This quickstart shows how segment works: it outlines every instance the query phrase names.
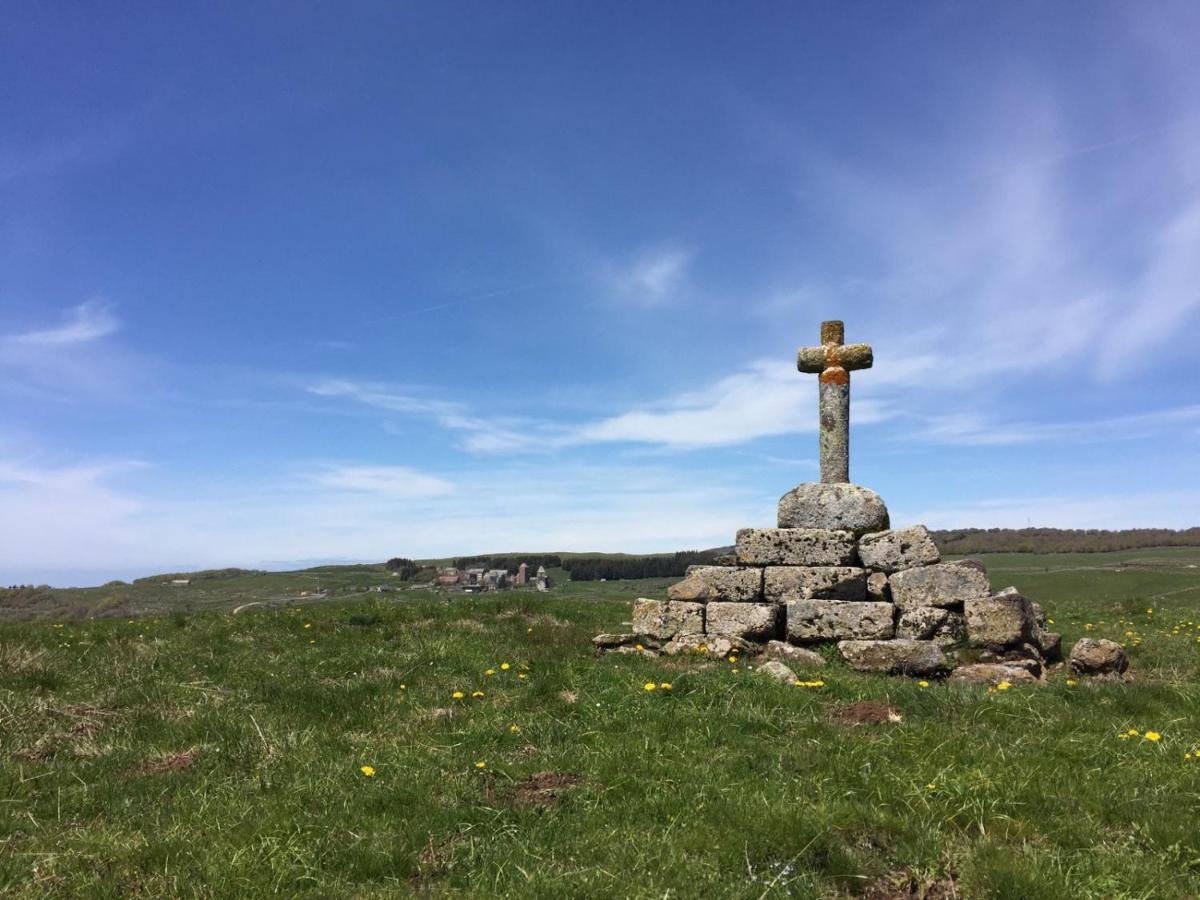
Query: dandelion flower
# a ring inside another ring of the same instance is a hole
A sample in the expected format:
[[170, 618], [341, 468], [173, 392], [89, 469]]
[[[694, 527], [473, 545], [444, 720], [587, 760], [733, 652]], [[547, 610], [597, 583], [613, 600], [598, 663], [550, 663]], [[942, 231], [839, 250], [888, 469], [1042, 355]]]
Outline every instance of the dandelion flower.
[[371, 766], [367, 765], [364, 765], [360, 767], [361, 774], [366, 777], [374, 777], [375, 773], [375, 769]]
[[525, 673], [519, 673], [518, 678], [521, 680], [526, 680], [529, 676]]
[[740, 671], [739, 669], [735, 667], [736, 668], [731, 669], [731, 672], [735, 674], [736, 674]]
[[1000, 691], [1004, 691], [1009, 690], [1012, 686], [1010, 682], [1006, 681], [1001, 681], [996, 685], [996, 689]]
[[1159, 741], [1161, 738], [1161, 734], [1157, 732], [1153, 731], [1147, 731], [1143, 736], [1144, 739], [1148, 741], [1155, 742]]
[[672, 684], [668, 682], [662, 682], [659, 686], [661, 690], [668, 691], [672, 691]]
[[924, 680], [918, 681], [918, 686], [921, 688], [928, 688], [930, 683]]
[[485, 695], [483, 691], [477, 690], [472, 693], [471, 697], [477, 699], [485, 697]]
[[926, 788], [931, 791], [936, 790], [937, 786], [935, 783], [930, 783], [926, 785]]
[[477, 761], [474, 765], [475, 769], [481, 770], [486, 769], [486, 761]]
[[640, 643], [635, 645], [635, 649], [640, 652], [644, 650], [644, 646]]
[[657, 686], [654, 682], [648, 682], [644, 684], [644, 691], [649, 692], [656, 690]]
[[452, 695], [452, 699], [458, 700], [463, 699], [465, 695], [462, 691], [454, 691]]
[[732, 655], [728, 657], [728, 662], [731, 663], [736, 663], [737, 661], [737, 657], [733, 655]]
[[508, 662], [504, 662], [500, 664], [500, 669], [503, 671], [508, 671], [511, 667]]
[[485, 671], [484, 675], [490, 677], [496, 675], [496, 670], [490, 668]]
[[532, 633], [533, 629], [532, 627], [528, 628], [527, 629], [527, 633]]
[[1078, 683], [1076, 679], [1066, 679], [1065, 684], [1068, 686], [1074, 686]]
[[305, 623], [303, 627], [306, 629], [308, 629], [312, 628], [312, 624], [310, 623]]
[[406, 690], [406, 684], [401, 684], [400, 683], [399, 688], [402, 692]]
[[510, 725], [509, 731], [513, 734], [517, 734], [521, 732], [520, 726], [514, 723], [514, 724]]

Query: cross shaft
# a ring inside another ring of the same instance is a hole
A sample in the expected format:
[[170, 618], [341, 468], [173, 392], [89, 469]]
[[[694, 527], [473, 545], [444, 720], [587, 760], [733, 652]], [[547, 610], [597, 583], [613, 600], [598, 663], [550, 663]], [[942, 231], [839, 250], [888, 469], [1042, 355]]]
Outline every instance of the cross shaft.
[[821, 481], [825, 483], [849, 483], [849, 371], [871, 368], [873, 361], [873, 350], [868, 344], [844, 344], [844, 322], [834, 320], [821, 323], [821, 346], [801, 348], [798, 352], [797, 365], [798, 371], [819, 375], [820, 432], [819, 437]]

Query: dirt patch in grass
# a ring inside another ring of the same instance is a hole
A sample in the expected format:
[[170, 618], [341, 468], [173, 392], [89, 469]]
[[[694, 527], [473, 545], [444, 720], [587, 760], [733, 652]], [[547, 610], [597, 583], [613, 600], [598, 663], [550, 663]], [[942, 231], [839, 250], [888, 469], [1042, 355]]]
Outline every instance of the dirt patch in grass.
[[518, 784], [513, 792], [512, 801], [515, 806], [522, 807], [536, 806], [546, 808], [554, 807], [561, 799], [564, 792], [581, 784], [583, 779], [574, 774], [557, 772], [542, 772], [531, 776]]
[[886, 702], [873, 700], [864, 700], [845, 706], [836, 707], [830, 710], [829, 715], [830, 720], [837, 724], [848, 726], [855, 726], [871, 724], [896, 724], [902, 721], [903, 716], [900, 711]]
[[90, 704], [74, 704], [57, 713], [69, 720], [70, 724], [67, 731], [67, 736], [75, 738], [89, 738], [94, 736], [107, 725], [110, 720], [117, 715], [117, 711], [110, 708], [97, 706]]
[[94, 745], [93, 740], [118, 714], [117, 710], [84, 703], [58, 708], [46, 708], [45, 713], [62, 724], [59, 729], [38, 739], [32, 747], [12, 754], [16, 760], [31, 762], [46, 762], [65, 750], [78, 758], [92, 757], [100, 754], [100, 750]]
[[427, 843], [417, 855], [417, 873], [409, 877], [409, 886], [415, 893], [422, 894], [431, 890], [433, 881], [445, 876], [451, 866], [456, 847], [464, 841], [460, 836], [443, 841], [435, 841], [433, 835], [429, 835]]
[[184, 771], [191, 767], [200, 755], [198, 750], [190, 749], [190, 750], [169, 754], [154, 760], [148, 760], [129, 770], [125, 773], [126, 777], [135, 777]]
[[906, 869], [883, 875], [870, 884], [865, 891], [857, 896], [866, 900], [951, 900], [959, 897], [954, 880], [949, 878], [928, 879]]

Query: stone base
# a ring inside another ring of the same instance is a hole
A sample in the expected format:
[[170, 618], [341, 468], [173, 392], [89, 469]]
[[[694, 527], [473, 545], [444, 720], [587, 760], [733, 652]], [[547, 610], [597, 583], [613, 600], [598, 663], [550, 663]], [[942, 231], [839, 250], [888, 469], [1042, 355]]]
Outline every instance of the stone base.
[[[749, 528], [738, 531], [736, 556], [715, 565], [689, 567], [687, 577], [667, 589], [668, 601], [640, 598], [634, 602], [633, 627], [630, 633], [597, 635], [597, 653], [699, 654], [711, 657], [763, 653], [772, 660], [818, 665], [825, 661], [806, 646], [836, 644], [847, 665], [861, 671], [938, 677], [953, 668], [957, 654], [973, 646], [968, 665], [959, 667], [954, 680], [987, 684], [1040, 682], [1046, 665], [1062, 658], [1061, 636], [1045, 630], [1045, 612], [1013, 588], [992, 592], [985, 567], [974, 559], [944, 562], [924, 526], [887, 531], [887, 510], [878, 494], [856, 485], [811, 483], [798, 486], [780, 501], [780, 528]], [[1121, 673], [1128, 663], [1112, 642], [1082, 640], [1071, 654], [1070, 669], [1079, 674]]]
[[889, 528], [888, 510], [881, 497], [871, 489], [850, 483], [835, 484], [816, 482], [799, 484], [780, 499], [778, 510], [778, 524], [780, 528], [793, 528], [839, 530], [851, 531], [856, 537]]

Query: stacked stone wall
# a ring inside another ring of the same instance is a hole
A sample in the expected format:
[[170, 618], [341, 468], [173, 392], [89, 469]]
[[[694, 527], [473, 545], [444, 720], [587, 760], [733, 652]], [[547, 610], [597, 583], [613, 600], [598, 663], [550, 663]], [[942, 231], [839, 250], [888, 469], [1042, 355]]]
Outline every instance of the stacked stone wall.
[[780, 528], [743, 528], [737, 532], [735, 554], [724, 565], [691, 566], [684, 579], [668, 588], [666, 600], [642, 599], [635, 601], [631, 633], [599, 635], [596, 646], [606, 651], [657, 653], [702, 652], [723, 656], [733, 650], [757, 652], [770, 645], [774, 659], [789, 659], [784, 647], [799, 654], [824, 644], [834, 644], [850, 668], [916, 676], [946, 674], [963, 655], [972, 658], [955, 672], [959, 680], [994, 681], [1007, 673], [1017, 680], [1040, 678], [1046, 665], [1061, 660], [1061, 637], [1047, 630], [1043, 611], [1012, 587], [993, 593], [985, 567], [976, 560], [944, 561], [925, 526], [890, 530], [886, 508], [877, 494], [852, 484], [798, 486], [780, 500]]

